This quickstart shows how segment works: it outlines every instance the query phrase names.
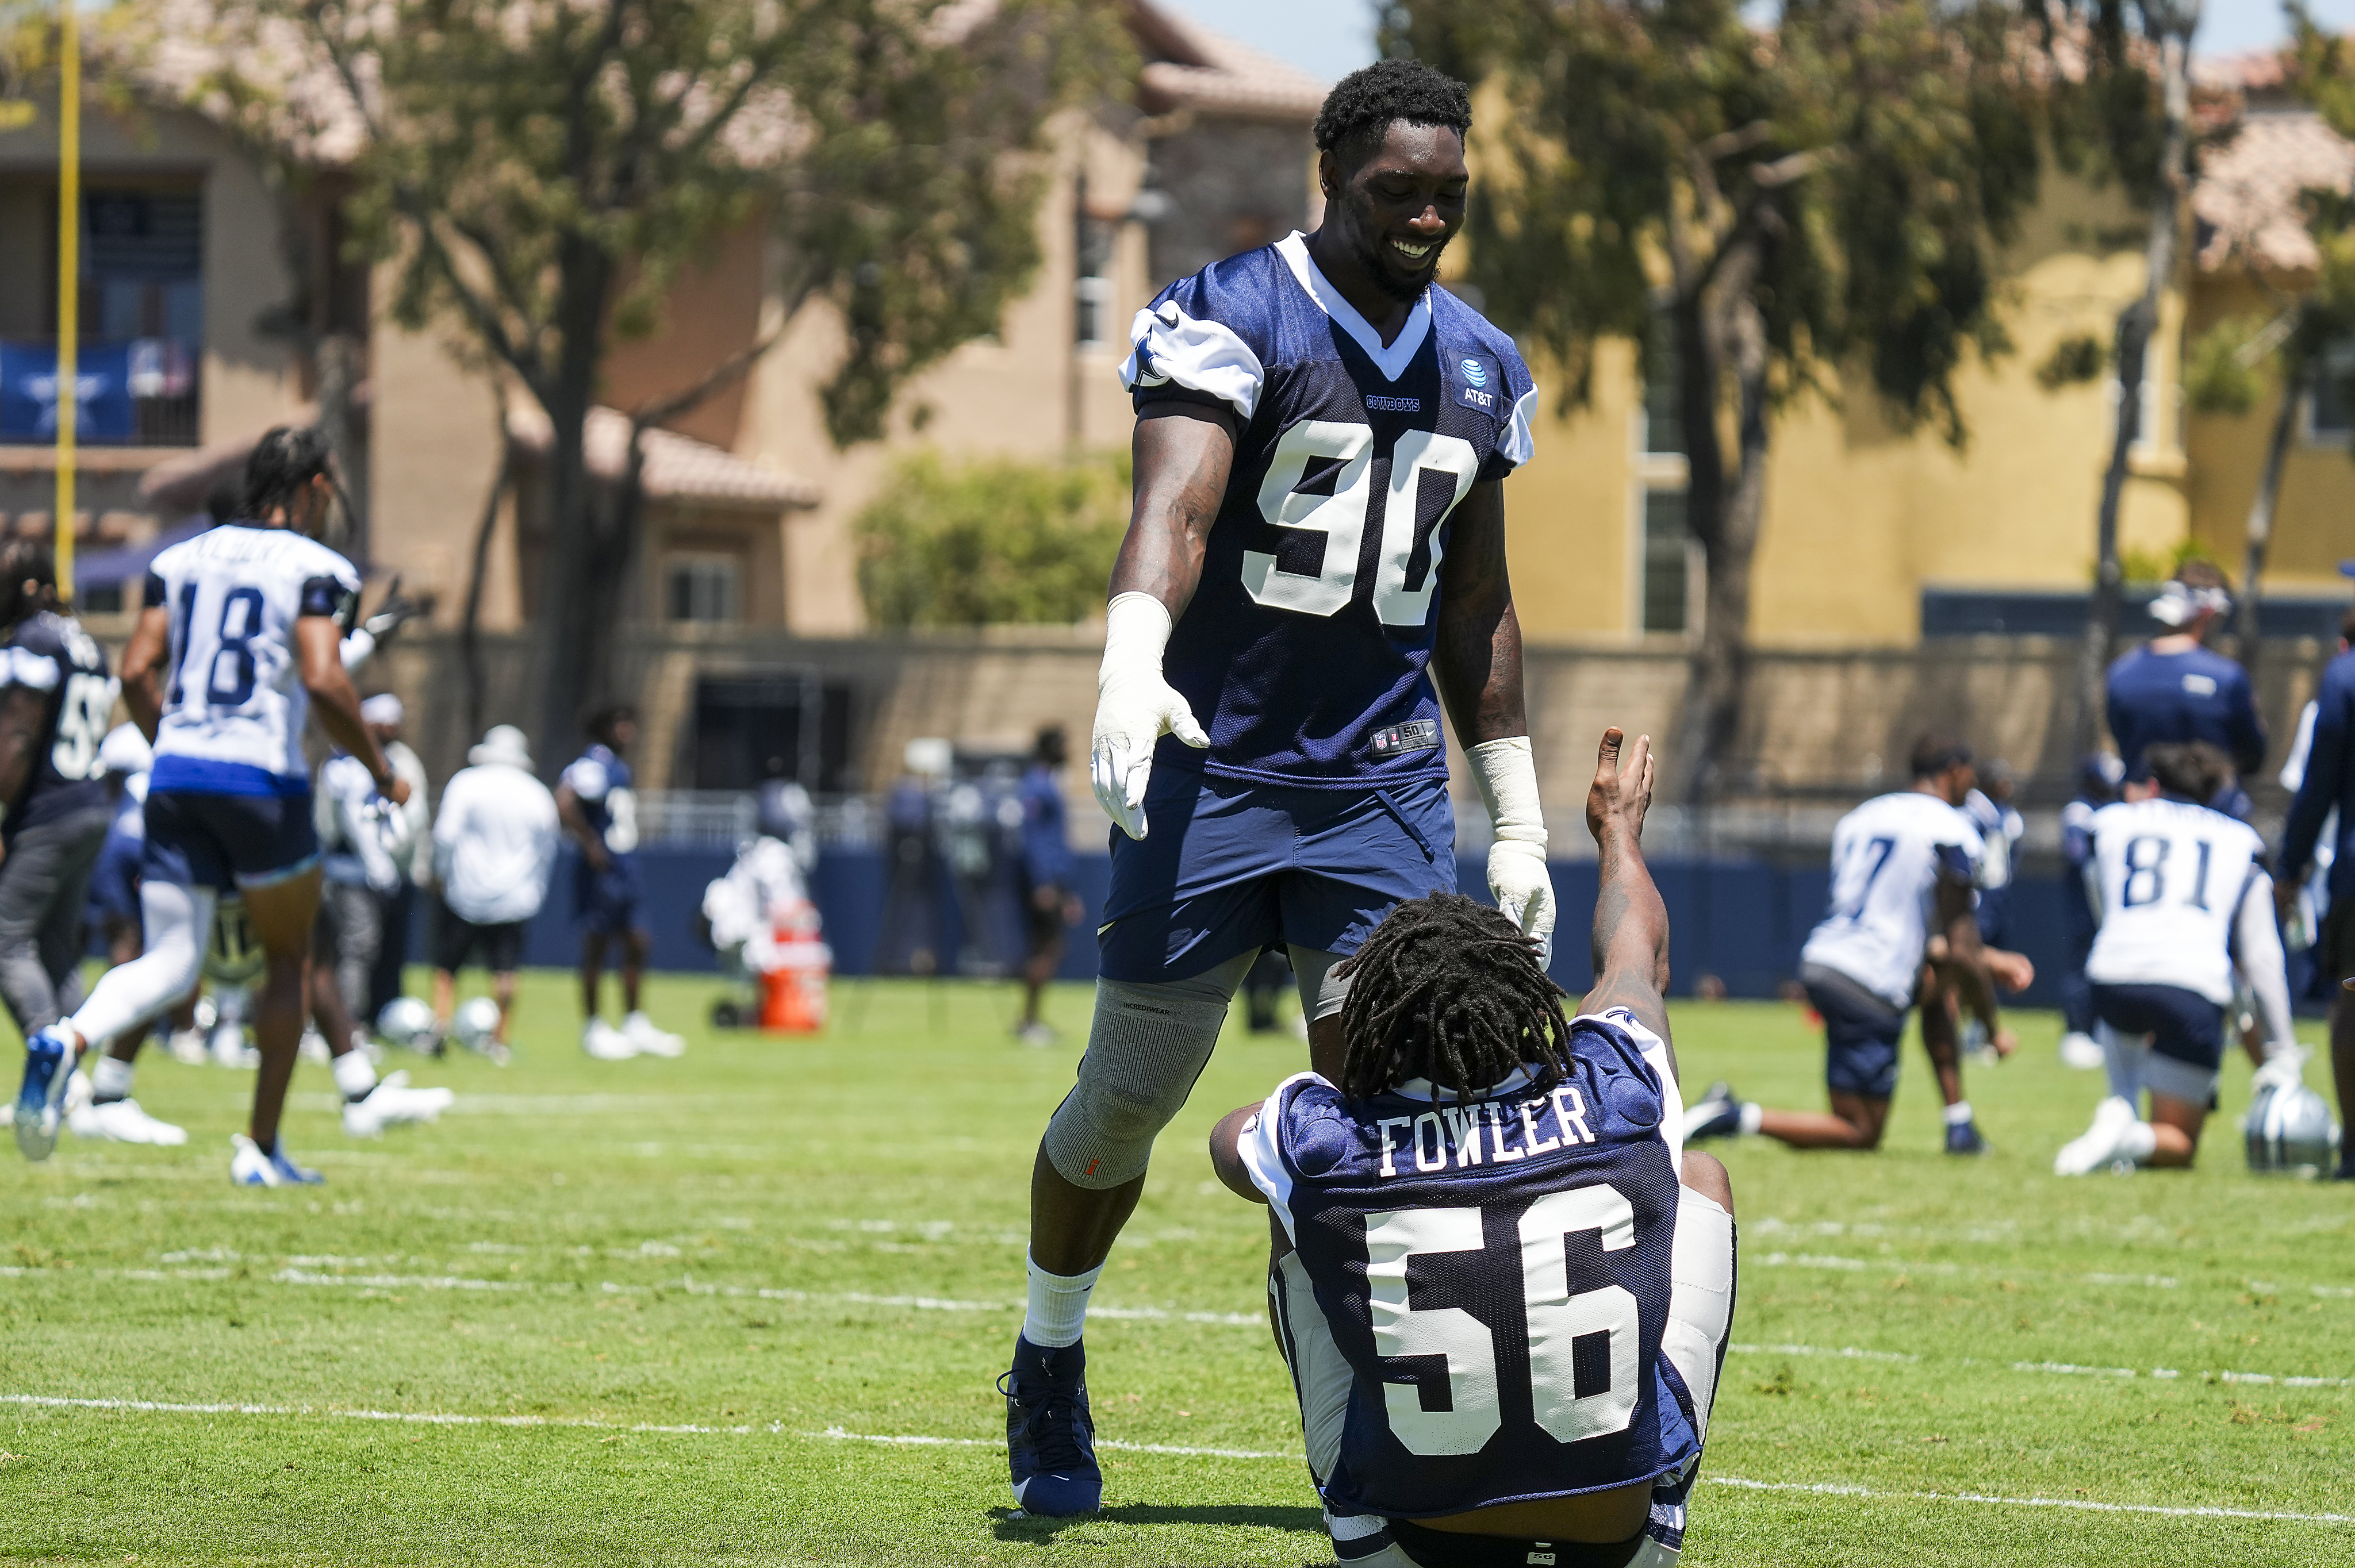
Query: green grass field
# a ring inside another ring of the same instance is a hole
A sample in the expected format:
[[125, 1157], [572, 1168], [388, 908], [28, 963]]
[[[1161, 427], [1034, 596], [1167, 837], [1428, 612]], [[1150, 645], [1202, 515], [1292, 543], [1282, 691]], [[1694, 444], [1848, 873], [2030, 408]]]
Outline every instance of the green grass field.
[[[1294, 1039], [1231, 1033], [1160, 1150], [1151, 1187], [1095, 1298], [1090, 1375], [1107, 1470], [1107, 1512], [1067, 1524], [1007, 1518], [996, 1378], [1018, 1323], [1027, 1174], [1042, 1121], [1070, 1081], [1078, 1046], [1031, 1052], [1006, 1040], [1007, 991], [889, 985], [839, 991], [836, 1033], [813, 1044], [704, 1033], [683, 1061], [586, 1062], [562, 977], [530, 976], [514, 1066], [465, 1059], [412, 1068], [461, 1095], [442, 1123], [360, 1146], [341, 1137], [324, 1069], [299, 1074], [287, 1144], [330, 1177], [312, 1192], [233, 1191], [224, 1178], [250, 1077], [148, 1059], [142, 1101], [193, 1132], [182, 1150], [66, 1143], [45, 1167], [0, 1161], [0, 1555], [70, 1563], [1323, 1563], [1330, 1560], [1301, 1464], [1286, 1377], [1262, 1320], [1264, 1216], [1213, 1185], [1200, 1139], [1213, 1120], [1300, 1064]], [[1975, 1163], [1943, 1157], [1924, 1065], [1911, 1054], [1888, 1150], [1875, 1157], [1798, 1156], [1754, 1140], [1727, 1150], [1742, 1219], [1741, 1302], [1688, 1552], [1700, 1564], [2319, 1564], [2355, 1557], [2355, 1190], [2247, 1176], [2234, 1128], [2248, 1069], [2234, 1065], [2199, 1171], [2059, 1181], [2049, 1160], [2091, 1112], [2099, 1079], [2058, 1066], [2051, 1019], [2027, 1017], [2020, 1057], [1970, 1082], [1996, 1154]], [[1795, 1007], [1719, 1003], [1676, 1012], [1686, 1075], [1787, 1105], [1819, 1104], [1819, 1049]], [[666, 980], [655, 1010], [676, 1024], [701, 1014], [710, 986]], [[1057, 993], [1054, 1015], [1077, 1037], [1089, 1002], [1077, 987]]]

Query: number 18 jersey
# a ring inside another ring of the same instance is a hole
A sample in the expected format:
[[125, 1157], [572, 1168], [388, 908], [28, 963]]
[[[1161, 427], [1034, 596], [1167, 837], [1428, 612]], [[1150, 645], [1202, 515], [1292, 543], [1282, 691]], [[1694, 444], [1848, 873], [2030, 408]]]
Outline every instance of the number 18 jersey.
[[2254, 828], [2224, 813], [2182, 800], [2156, 798], [2105, 806], [2091, 817], [2093, 853], [2088, 879], [2097, 883], [2100, 925], [2086, 963], [2087, 977], [2099, 984], [2166, 984], [2193, 991], [2221, 1006], [2231, 1004], [2234, 992], [2230, 941], [2243, 900], [2264, 877], [2264, 842]]
[[1223, 407], [1239, 426], [1233, 461], [1194, 596], [1167, 642], [1163, 672], [1209, 733], [1207, 754], [1165, 738], [1155, 765], [1279, 785], [1358, 789], [1447, 774], [1437, 699], [1425, 672], [1434, 641], [1450, 517], [1476, 482], [1498, 480], [1529, 459], [1534, 389], [1510, 339], [1444, 289], [1428, 288], [1388, 345], [1319, 271], [1299, 233], [1274, 245], [1228, 259], [1171, 286], [1136, 317], [1122, 376], [1140, 408], [1171, 398]]
[[1662, 1043], [1623, 1011], [1572, 1022], [1573, 1072], [1543, 1091], [1520, 1075], [1466, 1103], [1411, 1082], [1391, 1094], [1354, 1101], [1312, 1073], [1287, 1079], [1265, 1103], [1241, 1139], [1241, 1160], [1294, 1243], [1336, 1347], [1355, 1374], [1324, 1501], [1335, 1514], [1429, 1519], [1507, 1503], [1620, 1488], [1681, 1470], [1699, 1452], [1687, 1389], [1659, 1348], [1670, 1302], [1682, 1110]]
[[7, 635], [4, 683], [43, 694], [44, 717], [25, 783], [0, 829], [9, 842], [25, 828], [106, 803], [99, 748], [109, 728], [118, 687], [109, 675], [104, 652], [72, 617], [42, 610], [19, 622]]
[[289, 529], [227, 524], [169, 548], [154, 558], [145, 584], [146, 605], [170, 611], [171, 642], [150, 789], [218, 794], [292, 796], [308, 793], [308, 770], [302, 747], [309, 695], [299, 679], [293, 626], [304, 615], [325, 615], [346, 623], [361, 588], [358, 575], [343, 556]]

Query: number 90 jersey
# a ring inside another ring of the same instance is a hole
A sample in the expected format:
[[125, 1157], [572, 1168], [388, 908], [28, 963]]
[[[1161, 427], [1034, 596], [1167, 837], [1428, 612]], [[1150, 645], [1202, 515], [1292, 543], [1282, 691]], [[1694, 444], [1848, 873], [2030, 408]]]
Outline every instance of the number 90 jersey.
[[109, 675], [104, 652], [73, 618], [42, 610], [26, 619], [10, 630], [5, 653], [5, 683], [43, 694], [44, 718], [27, 778], [17, 799], [9, 803], [4, 831], [10, 842], [23, 829], [80, 810], [103, 807], [105, 800], [99, 748], [108, 732], [118, 688]]
[[[2256, 830], [2232, 817], [2187, 800], [2156, 798], [2105, 806], [2091, 815], [2092, 860], [2087, 874], [2101, 921], [2085, 966], [2089, 979], [2104, 984], [2163, 984], [2191, 990], [2221, 1006], [2231, 1005], [2234, 992], [2232, 939], [2245, 900], [2260, 883], [2271, 889], [2263, 867], [2264, 843]], [[2271, 922], [2267, 909], [2251, 912]]]
[[1171, 398], [1224, 407], [1239, 423], [1234, 458], [1196, 592], [1166, 648], [1164, 673], [1209, 733], [1207, 754], [1165, 737], [1156, 765], [1282, 785], [1357, 789], [1447, 774], [1437, 700], [1425, 672], [1435, 636], [1448, 518], [1476, 482], [1498, 480], [1529, 460], [1535, 390], [1510, 339], [1444, 289], [1427, 289], [1389, 346], [1317, 270], [1297, 232], [1275, 245], [1228, 259], [1171, 286], [1136, 317], [1122, 376], [1140, 408]]
[[1350, 1100], [1313, 1073], [1287, 1079], [1264, 1104], [1240, 1140], [1242, 1161], [1295, 1244], [1334, 1343], [1354, 1374], [1325, 1500], [1333, 1512], [1414, 1519], [1625, 1486], [1678, 1471], [1699, 1452], [1686, 1389], [1660, 1346], [1670, 1301], [1682, 1109], [1661, 1043], [1624, 1011], [1573, 1021], [1572, 1075], [1541, 1091], [1523, 1075], [1463, 1104], [1419, 1081], [1368, 1100]]
[[170, 645], [151, 789], [218, 794], [303, 794], [308, 790], [308, 770], [302, 746], [308, 700], [293, 647], [293, 623], [303, 616], [325, 615], [346, 623], [361, 588], [357, 573], [339, 554], [290, 529], [228, 524], [172, 546], [155, 556], [145, 582], [145, 604], [170, 612]]

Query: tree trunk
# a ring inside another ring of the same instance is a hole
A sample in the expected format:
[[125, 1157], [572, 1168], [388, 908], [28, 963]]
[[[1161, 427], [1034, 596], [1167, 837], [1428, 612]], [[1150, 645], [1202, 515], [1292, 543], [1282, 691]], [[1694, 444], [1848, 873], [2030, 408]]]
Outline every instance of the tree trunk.
[[368, 458], [353, 418], [354, 395], [364, 370], [365, 344], [351, 334], [332, 333], [320, 336], [314, 350], [318, 379], [318, 427], [335, 453], [339, 472], [338, 495], [346, 514], [346, 535], [340, 542], [341, 553], [365, 567], [370, 546], [368, 524]]
[[624, 567], [611, 559], [616, 543], [607, 506], [587, 465], [586, 433], [615, 270], [612, 259], [577, 237], [568, 237], [559, 250], [563, 294], [557, 313], [562, 345], [557, 374], [543, 401], [553, 426], [546, 483], [547, 559], [539, 620], [544, 676], [542, 716], [535, 743], [544, 771], [559, 770], [576, 751], [589, 705], [609, 698], [615, 623], [607, 613], [610, 586]]
[[2299, 405], [2304, 397], [2308, 378], [2294, 347], [2286, 355], [2280, 404], [2271, 430], [2265, 459], [2246, 524], [2244, 558], [2235, 629], [2239, 657], [2254, 690], [2259, 675], [2261, 660], [2260, 589], [2288, 450]]
[[1737, 736], [1747, 673], [1747, 620], [1751, 599], [1752, 566], [1763, 520], [1769, 444], [1767, 370], [1768, 353], [1764, 319], [1754, 301], [1743, 291], [1726, 301], [1724, 335], [1738, 397], [1735, 464], [1730, 485], [1719, 482], [1716, 520], [1702, 535], [1706, 579], [1703, 624], [1692, 664], [1679, 747], [1692, 761], [1684, 793], [1689, 804], [1702, 805], [1729, 788], [1728, 756]]
[[[2133, 448], [2141, 436], [2142, 388], [2150, 342], [2158, 328], [2164, 292], [2172, 279], [2188, 162], [2189, 106], [2188, 78], [2189, 28], [2165, 37], [2160, 43], [2164, 117], [2162, 148], [2146, 245], [2146, 281], [2142, 293], [2121, 312], [2116, 321], [2115, 361], [2118, 398], [2112, 449], [2105, 473], [2098, 514], [2096, 573], [2078, 672], [2079, 707], [2074, 738], [2080, 754], [2094, 750], [2104, 730], [2106, 673], [2117, 633], [2123, 583], [2117, 544], [2118, 519]], [[2192, 6], [2190, 26], [2197, 26], [2198, 6]]]
[[460, 641], [466, 684], [466, 734], [471, 739], [484, 733], [486, 705], [486, 685], [479, 645], [479, 618], [490, 546], [513, 461], [513, 447], [503, 440], [501, 461], [486, 495], [472, 553], [471, 568], [461, 626]]

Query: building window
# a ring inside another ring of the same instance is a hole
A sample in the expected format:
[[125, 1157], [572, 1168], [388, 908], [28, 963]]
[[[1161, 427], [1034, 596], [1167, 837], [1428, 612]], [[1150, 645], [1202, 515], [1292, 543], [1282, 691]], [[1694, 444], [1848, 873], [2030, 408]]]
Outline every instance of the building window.
[[1643, 380], [1643, 451], [1648, 454], [1683, 454], [1686, 450], [1677, 366], [1677, 340], [1673, 321], [1664, 314], [1655, 316], [1653, 329], [1644, 346]]
[[1115, 236], [1114, 226], [1093, 217], [1088, 210], [1087, 180], [1082, 173], [1074, 182], [1074, 351], [1099, 351], [1104, 346], [1111, 325], [1112, 287], [1109, 276]]
[[675, 622], [732, 622], [740, 619], [740, 563], [736, 557], [729, 556], [673, 556], [667, 567], [666, 603], [668, 620]]
[[2307, 440], [2318, 444], [2343, 444], [2355, 438], [2355, 341], [2341, 340], [2327, 348], [2316, 371], [2307, 403]]
[[1640, 604], [1642, 630], [1647, 633], [1682, 634], [1689, 630], [1693, 586], [1699, 576], [1696, 550], [1688, 518], [1686, 493], [1681, 489], [1646, 488], [1643, 496]]

